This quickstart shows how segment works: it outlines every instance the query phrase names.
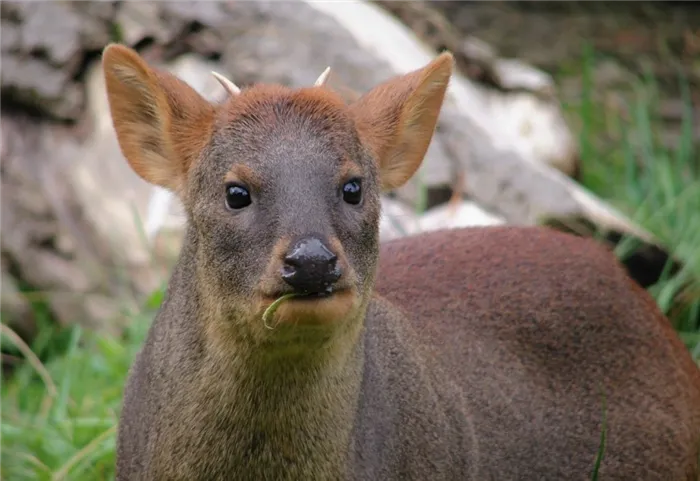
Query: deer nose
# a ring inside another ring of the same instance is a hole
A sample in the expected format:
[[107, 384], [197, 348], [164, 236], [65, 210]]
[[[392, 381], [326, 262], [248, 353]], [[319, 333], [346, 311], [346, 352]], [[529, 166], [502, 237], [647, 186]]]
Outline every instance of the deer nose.
[[282, 279], [298, 292], [307, 294], [316, 293], [322, 294], [331, 292], [333, 284], [341, 277], [341, 270], [337, 265], [337, 257], [326, 245], [321, 239], [315, 236], [307, 236], [297, 241], [290, 249], [284, 260], [285, 264], [283, 268]]

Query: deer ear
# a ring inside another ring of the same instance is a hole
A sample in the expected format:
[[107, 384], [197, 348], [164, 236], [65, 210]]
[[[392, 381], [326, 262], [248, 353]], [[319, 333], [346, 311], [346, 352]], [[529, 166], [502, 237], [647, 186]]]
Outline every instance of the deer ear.
[[188, 85], [171, 74], [151, 68], [134, 50], [120, 44], [110, 44], [103, 50], [102, 63], [108, 100], [113, 123], [121, 150], [133, 170], [146, 181], [173, 191], [180, 191], [190, 168], [208, 142], [213, 126], [215, 108]]
[[377, 86], [364, 95], [351, 106], [355, 116], [359, 135], [364, 143], [370, 147], [379, 163], [382, 188], [386, 191], [400, 187], [411, 178], [420, 166], [430, 144], [451, 75], [454, 61], [451, 53], [445, 52], [421, 69], [391, 79]]

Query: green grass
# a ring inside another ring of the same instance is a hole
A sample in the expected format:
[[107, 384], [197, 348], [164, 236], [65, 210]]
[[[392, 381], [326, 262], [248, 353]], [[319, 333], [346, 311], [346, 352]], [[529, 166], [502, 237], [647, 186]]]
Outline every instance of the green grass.
[[[2, 409], [0, 477], [6, 481], [81, 480], [114, 480], [115, 428], [120, 411], [123, 388], [130, 365], [143, 340], [153, 314], [152, 303], [149, 310], [132, 316], [132, 323], [127, 329], [123, 340], [86, 331], [77, 326], [60, 332], [46, 327], [31, 347], [33, 352], [44, 355], [52, 338], [62, 339], [68, 334], [67, 344], [61, 350], [62, 354], [51, 356], [43, 365], [37, 357], [33, 363], [23, 363], [9, 380], [2, 383]], [[3, 325], [3, 345], [16, 344]], [[156, 293], [154, 300], [156, 304], [161, 293]]]
[[[163, 293], [158, 291], [143, 312], [134, 313], [124, 338], [116, 339], [75, 328], [60, 331], [47, 324], [30, 348], [38, 357], [34, 363], [23, 363], [1, 387], [2, 412], [0, 477], [8, 481], [76, 480], [110, 480], [114, 478], [115, 427], [120, 411], [123, 387], [129, 369]], [[650, 289], [664, 312], [670, 313], [680, 335], [696, 359], [700, 359], [700, 268], [700, 196], [698, 149], [690, 141], [691, 118], [689, 108], [684, 126], [685, 132], [677, 146], [670, 149], [661, 147], [654, 134], [654, 82], [652, 78], [643, 78], [631, 86], [631, 116], [627, 119], [610, 114], [590, 94], [596, 88], [587, 81], [580, 102], [566, 107], [580, 123], [584, 185], [619, 208], [654, 234], [685, 263], [685, 269], [673, 278], [664, 279]], [[684, 285], [688, 299], [680, 313], [675, 311], [672, 301]], [[584, 80], [589, 79], [595, 56], [589, 51], [583, 63]], [[600, 457], [592, 460], [593, 479], [597, 479], [597, 468], [604, 450], [605, 436], [602, 432]], [[12, 339], [3, 331], [3, 347], [13, 346]], [[18, 357], [27, 357], [16, 349]], [[613, 142], [601, 142], [612, 137]]]
[[599, 446], [591, 476], [591, 481], [598, 481], [600, 468], [604, 457], [607, 438], [607, 423], [606, 400], [604, 391], [601, 384], [601, 396], [602, 412], [601, 435]]
[[[699, 119], [693, 119], [688, 85], [682, 75], [678, 75], [678, 85], [685, 108], [678, 142], [670, 147], [663, 145], [659, 138], [659, 120], [656, 114], [659, 96], [659, 86], [652, 75], [647, 74], [630, 83], [625, 99], [628, 103], [625, 115], [608, 107], [592, 93], [597, 90], [592, 80], [593, 69], [600, 56], [587, 48], [580, 64], [580, 72], [583, 82], [583, 91], [580, 101], [564, 105], [569, 117], [580, 126], [580, 145], [583, 176], [580, 183], [619, 209], [654, 235], [683, 265], [683, 269], [674, 276], [665, 275], [649, 290], [664, 313], [670, 317], [677, 331], [696, 360], [700, 361], [700, 147], [693, 142], [693, 126]], [[634, 243], [621, 242], [616, 252], [622, 257], [629, 253]]]

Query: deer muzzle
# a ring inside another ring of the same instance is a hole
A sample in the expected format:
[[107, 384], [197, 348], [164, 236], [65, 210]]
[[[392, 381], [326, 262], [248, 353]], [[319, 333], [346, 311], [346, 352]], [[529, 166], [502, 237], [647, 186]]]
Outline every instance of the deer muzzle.
[[285, 257], [281, 276], [284, 281], [293, 288], [295, 292], [305, 295], [317, 295], [322, 296], [329, 295], [333, 292], [333, 288], [342, 275], [342, 270], [338, 264], [338, 257], [329, 247], [325, 239], [317, 235], [309, 235], [301, 238], [292, 244]]

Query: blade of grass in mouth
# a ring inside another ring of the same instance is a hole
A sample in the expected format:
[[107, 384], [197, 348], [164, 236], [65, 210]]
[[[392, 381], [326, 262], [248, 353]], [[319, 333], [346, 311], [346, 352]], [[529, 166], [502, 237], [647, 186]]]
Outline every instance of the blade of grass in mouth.
[[269, 318], [274, 315], [280, 304], [286, 300], [299, 295], [295, 293], [290, 293], [280, 297], [270, 304], [264, 312], [262, 317], [265, 327], [269, 329], [274, 329], [268, 323]]

